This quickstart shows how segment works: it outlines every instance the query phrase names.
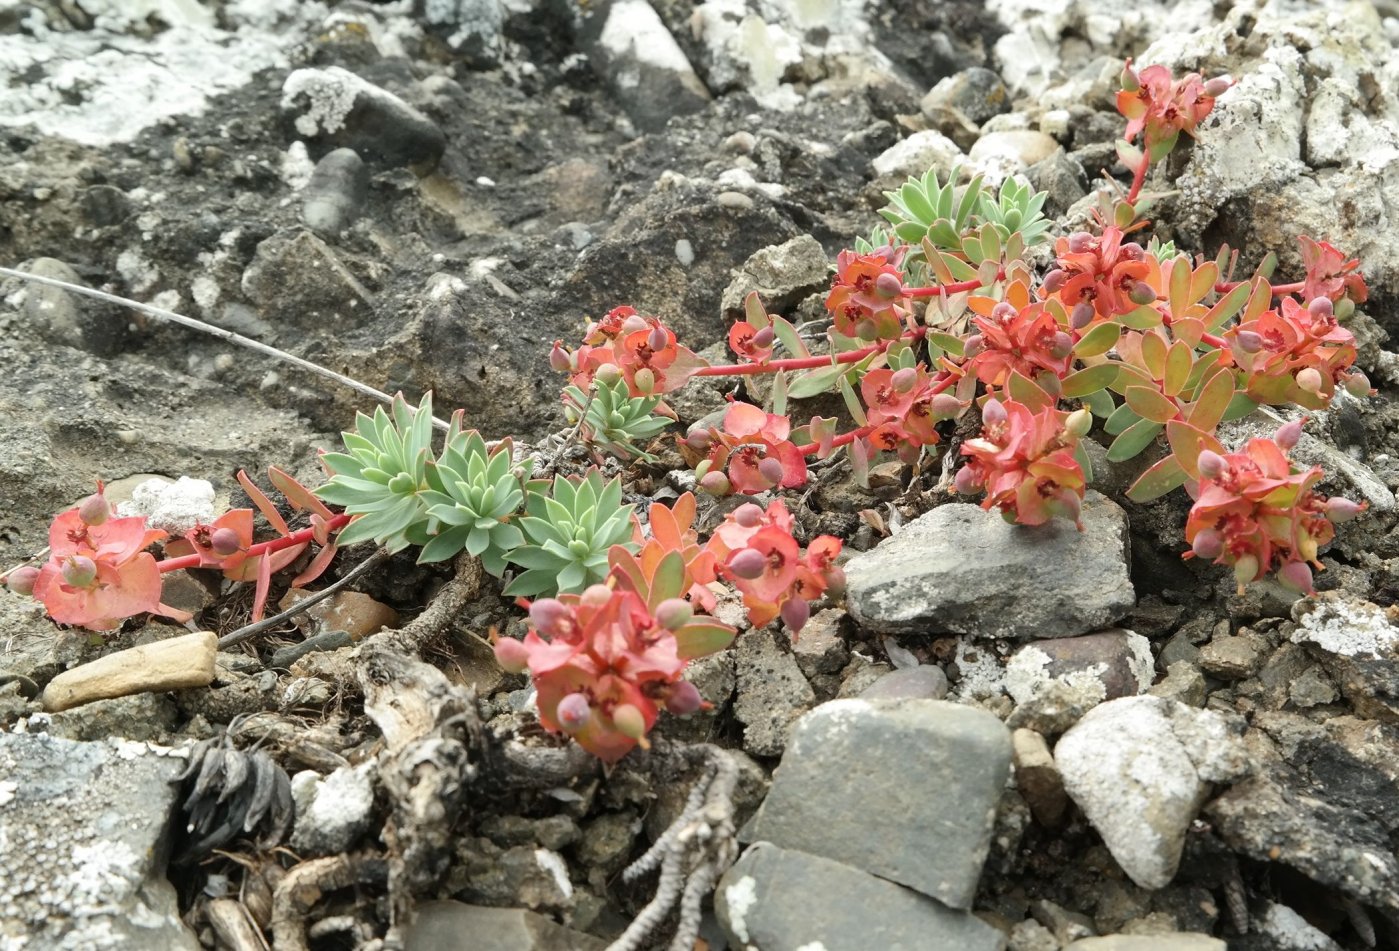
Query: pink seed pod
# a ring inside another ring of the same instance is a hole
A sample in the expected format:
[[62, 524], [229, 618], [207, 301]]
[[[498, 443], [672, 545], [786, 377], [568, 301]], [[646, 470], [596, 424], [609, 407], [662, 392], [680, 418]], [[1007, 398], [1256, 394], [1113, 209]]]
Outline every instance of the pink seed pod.
[[581, 693], [572, 693], [562, 698], [559, 702], [556, 709], [556, 717], [563, 730], [570, 733], [576, 733], [586, 725], [591, 717], [591, 708], [586, 696]]
[[780, 610], [780, 616], [788, 628], [795, 634], [799, 633], [810, 617], [810, 604], [803, 598], [798, 596], [790, 598], [784, 602]]
[[749, 502], [738, 506], [731, 514], [735, 523], [745, 528], [753, 528], [758, 526], [763, 518], [764, 512], [762, 508], [756, 504]]
[[1367, 506], [1363, 503], [1357, 503], [1341, 497], [1331, 497], [1325, 504], [1325, 514], [1327, 519], [1334, 523], [1340, 523], [1349, 521], [1357, 517], [1366, 510]]
[[1312, 317], [1320, 320], [1327, 321], [1334, 318], [1334, 307], [1332, 302], [1329, 298], [1322, 296], [1318, 296], [1310, 301], [1307, 306], [1307, 310]]
[[620, 704], [613, 709], [611, 718], [615, 729], [621, 734], [634, 740], [642, 740], [646, 731], [645, 719], [642, 713], [636, 706], [629, 704]]
[[954, 487], [958, 493], [966, 495], [974, 494], [981, 490], [983, 481], [978, 471], [969, 466], [965, 466], [957, 472], [954, 481]]
[[580, 606], [585, 606], [596, 609], [606, 606], [611, 600], [614, 593], [612, 588], [601, 582], [587, 587], [580, 596]]
[[1246, 353], [1257, 353], [1262, 349], [1263, 343], [1262, 337], [1258, 333], [1251, 331], [1239, 331], [1236, 335], [1236, 339], [1239, 349]]
[[772, 345], [775, 338], [775, 332], [770, 324], [756, 331], [751, 341], [752, 345], [758, 348], [766, 348]]
[[760, 460], [757, 466], [758, 474], [765, 480], [773, 485], [780, 483], [784, 477], [784, 469], [782, 463], [776, 457], [768, 456]]
[[886, 272], [879, 275], [875, 282], [875, 292], [884, 299], [893, 299], [902, 296], [904, 292], [903, 283], [897, 275]]
[[1119, 252], [1122, 257], [1128, 260], [1135, 261], [1139, 261], [1143, 259], [1146, 253], [1144, 248], [1138, 242], [1126, 242], [1120, 246]]
[[1060, 331], [1055, 334], [1054, 341], [1050, 350], [1051, 355], [1059, 360], [1066, 357], [1072, 352], [1075, 341], [1067, 332]]
[[104, 524], [111, 515], [111, 508], [104, 495], [99, 491], [83, 499], [77, 507], [79, 516], [83, 523], [89, 526], [96, 526]]
[[890, 382], [891, 388], [901, 394], [910, 392], [917, 382], [917, 370], [912, 367], [906, 367], [896, 371], [892, 376]]
[[1344, 387], [1349, 394], [1356, 397], [1362, 397], [1369, 396], [1373, 388], [1367, 376], [1362, 372], [1356, 370], [1344, 379]]
[[992, 319], [1000, 322], [1004, 322], [1015, 318], [1019, 312], [1015, 306], [1007, 302], [1002, 301], [994, 306], [990, 315]]
[[550, 351], [549, 358], [550, 368], [557, 372], [568, 372], [572, 370], [572, 363], [568, 353], [563, 347], [560, 341], [555, 341]]
[[500, 637], [494, 645], [494, 654], [501, 668], [512, 674], [523, 673], [528, 667], [529, 654], [527, 649], [519, 640], [509, 637]]
[[226, 527], [214, 529], [209, 538], [209, 547], [216, 555], [227, 557], [236, 553], [242, 549], [241, 540], [236, 530]]
[[933, 397], [929, 404], [933, 416], [938, 419], [949, 419], [958, 416], [964, 407], [964, 403], [949, 393], [940, 393]]
[[614, 364], [604, 364], [598, 368], [594, 375], [594, 379], [599, 383], [610, 386], [614, 385], [622, 378], [621, 369]]
[[964, 341], [964, 357], [968, 359], [975, 357], [985, 349], [985, 340], [983, 335], [979, 334], [972, 334]]
[[1200, 451], [1197, 464], [1200, 473], [1203, 478], [1212, 480], [1220, 478], [1229, 468], [1229, 462], [1220, 454], [1208, 449]]
[[689, 431], [685, 438], [685, 442], [687, 446], [698, 451], [708, 451], [711, 447], [713, 443], [713, 437], [710, 430], [705, 428], [696, 428]]
[[1061, 268], [1055, 268], [1048, 272], [1043, 279], [1042, 286], [1046, 294], [1052, 294], [1056, 293], [1067, 283], [1069, 276], [1067, 271]]
[[1213, 529], [1204, 529], [1197, 534], [1192, 544], [1192, 550], [1197, 557], [1210, 561], [1214, 560], [1222, 554], [1224, 546], [1223, 537], [1219, 532]]
[[1096, 244], [1096, 240], [1091, 233], [1084, 231], [1079, 231], [1068, 236], [1067, 243], [1068, 249], [1070, 253], [1079, 254], [1086, 252], [1094, 248]]
[[1320, 372], [1315, 367], [1305, 367], [1297, 372], [1295, 379], [1297, 386], [1304, 391], [1313, 394], [1319, 393], [1322, 388], [1324, 380]]
[[64, 561], [61, 572], [65, 584], [75, 588], [88, 588], [96, 581], [97, 567], [95, 563], [91, 558], [81, 555], [71, 555]]
[[1154, 303], [1157, 298], [1157, 291], [1149, 284], [1143, 281], [1138, 281], [1133, 286], [1129, 292], [1129, 299], [1134, 303], [1138, 305], [1148, 305]]
[[761, 552], [750, 548], [745, 548], [734, 553], [730, 558], [727, 564], [729, 570], [735, 577], [745, 580], [753, 580], [762, 576], [767, 566], [767, 561]]
[[701, 709], [704, 702], [699, 690], [689, 681], [681, 680], [672, 685], [665, 701], [666, 709], [671, 713], [678, 716], [687, 716]]
[[690, 603], [683, 598], [671, 598], [662, 602], [657, 607], [655, 614], [656, 621], [663, 628], [670, 631], [676, 631], [690, 621], [694, 613], [693, 608]]
[[1253, 554], [1245, 554], [1236, 560], [1233, 567], [1236, 581], [1240, 586], [1247, 585], [1258, 577], [1260, 566], [1259, 560]]
[[1081, 301], [1072, 308], [1070, 316], [1070, 323], [1073, 330], [1081, 330], [1092, 322], [1096, 314], [1095, 308], [1086, 301]]
[[648, 329], [649, 325], [645, 318], [637, 314], [633, 314], [625, 318], [621, 326], [621, 332], [625, 334], [629, 334]]
[[1232, 86], [1233, 82], [1230, 76], [1226, 74], [1209, 80], [1204, 83], [1202, 89], [1203, 95], [1212, 98], [1216, 98], [1222, 95]]
[[1005, 422], [1008, 417], [1007, 411], [1001, 402], [993, 398], [987, 400], [982, 409], [982, 419], [984, 427], [992, 427]]
[[38, 568], [28, 565], [17, 568], [10, 572], [6, 579], [6, 584], [10, 591], [18, 595], [27, 596], [31, 595], [36, 581], [40, 572]]
[[648, 346], [653, 351], [662, 351], [669, 345], [669, 336], [667, 332], [663, 327], [653, 327], [647, 339]]
[[833, 565], [824, 572], [823, 578], [826, 582], [828, 594], [836, 599], [845, 594], [847, 587], [847, 577], [843, 568], [838, 565]]
[[1273, 441], [1285, 451], [1293, 449], [1297, 444], [1300, 438], [1306, 418], [1294, 420], [1284, 424], [1277, 429], [1273, 436]]
[[572, 610], [556, 598], [541, 598], [534, 601], [529, 608], [529, 619], [538, 632], [552, 638], [567, 632], [572, 622]]
[[1310, 594], [1314, 593], [1312, 569], [1304, 562], [1300, 561], [1295, 561], [1285, 564], [1277, 573], [1278, 581], [1289, 589], [1304, 594]]
[[729, 479], [722, 471], [714, 470], [704, 474], [697, 484], [700, 490], [714, 496], [724, 496], [730, 494], [732, 487]]

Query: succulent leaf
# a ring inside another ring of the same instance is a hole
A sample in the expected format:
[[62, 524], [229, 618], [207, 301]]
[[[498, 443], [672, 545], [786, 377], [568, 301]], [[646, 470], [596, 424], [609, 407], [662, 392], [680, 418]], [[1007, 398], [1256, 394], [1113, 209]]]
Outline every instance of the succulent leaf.
[[621, 483], [616, 478], [605, 484], [601, 473], [592, 469], [584, 479], [555, 478], [552, 483], [537, 481], [529, 485], [525, 505], [529, 514], [517, 521], [525, 543], [506, 555], [506, 560], [525, 570], [505, 588], [506, 595], [551, 596], [560, 592], [577, 592], [606, 578], [608, 567], [607, 554], [615, 544], [634, 551], [637, 546], [633, 538], [633, 505], [623, 505]]

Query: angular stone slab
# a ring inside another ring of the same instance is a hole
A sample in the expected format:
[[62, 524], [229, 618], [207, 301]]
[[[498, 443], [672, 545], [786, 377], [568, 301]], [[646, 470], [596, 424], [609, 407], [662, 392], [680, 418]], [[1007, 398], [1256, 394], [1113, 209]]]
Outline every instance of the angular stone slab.
[[733, 948], [756, 948], [765, 951], [811, 951], [818, 948], [830, 951], [999, 951], [1005, 947], [1003, 934], [966, 911], [955, 911], [919, 893], [829, 859], [784, 849], [763, 841], [747, 850], [722, 878], [715, 896], [715, 912]]
[[923, 515], [872, 550], [852, 558], [846, 566], [848, 611], [861, 625], [876, 632], [954, 632], [981, 636], [1023, 639], [1073, 636], [1113, 625], [1135, 606], [1135, 594], [1129, 577], [1127, 520], [1121, 508], [1096, 492], [1088, 492], [1082, 510], [1084, 532], [1062, 519], [1037, 528], [1007, 524], [1000, 515], [966, 503], [945, 504]]
[[416, 917], [405, 938], [405, 951], [458, 951], [467, 947], [477, 951], [603, 951], [604, 941], [559, 925], [542, 915], [525, 909], [488, 907], [467, 904], [457, 901], [441, 900], [423, 903], [416, 908]]
[[970, 908], [989, 845], [995, 814], [1009, 772], [1011, 753], [1010, 733], [992, 713], [948, 702], [918, 699], [879, 701], [851, 699], [828, 702], [808, 713], [795, 725], [769, 794], [746, 837], [828, 858], [915, 889], [954, 908]]
[[184, 758], [160, 754], [160, 749], [129, 742], [81, 743], [41, 735], [0, 733], [0, 916], [0, 948], [131, 948], [198, 951], [199, 943], [181, 922], [175, 891], [164, 875], [164, 847], [179, 788], [170, 782], [185, 766]]

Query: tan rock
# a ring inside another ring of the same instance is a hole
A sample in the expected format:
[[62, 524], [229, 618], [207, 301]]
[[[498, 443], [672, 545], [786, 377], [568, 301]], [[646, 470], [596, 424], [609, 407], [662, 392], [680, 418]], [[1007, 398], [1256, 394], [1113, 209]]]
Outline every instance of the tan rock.
[[1015, 779], [1018, 789], [1029, 805], [1034, 816], [1042, 824], [1052, 828], [1058, 826], [1067, 807], [1067, 798], [1061, 777], [1044, 737], [1033, 730], [1022, 728], [1012, 731], [1012, 747]]
[[44, 711], [51, 712], [66, 710], [95, 700], [121, 697], [139, 693], [174, 690], [209, 685], [214, 679], [217, 634], [206, 631], [181, 636], [116, 652], [60, 674], [49, 683], [41, 698]]
[[[294, 621], [307, 637], [329, 631], [345, 631], [356, 641], [389, 627], [397, 626], [399, 615], [394, 609], [362, 593], [351, 591], [340, 591], [310, 607]], [[279, 607], [285, 611], [314, 593], [293, 588], [279, 601]]]

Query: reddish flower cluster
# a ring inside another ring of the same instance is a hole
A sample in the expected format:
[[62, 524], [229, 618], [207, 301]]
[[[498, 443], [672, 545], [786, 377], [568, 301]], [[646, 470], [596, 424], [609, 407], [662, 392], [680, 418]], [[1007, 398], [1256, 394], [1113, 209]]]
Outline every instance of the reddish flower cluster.
[[1271, 439], [1252, 438], [1241, 452], [1222, 454], [1206, 449], [1199, 454], [1196, 499], [1186, 523], [1186, 539], [1192, 548], [1184, 557], [1199, 557], [1233, 568], [1240, 589], [1276, 569], [1280, 580], [1297, 591], [1313, 593], [1311, 565], [1318, 567], [1317, 549], [1334, 538], [1334, 523], [1351, 519], [1366, 507], [1340, 498], [1327, 499], [1312, 490], [1323, 474], [1319, 467], [1296, 472], [1286, 455], [1301, 433], [1301, 422], [1284, 425]]
[[895, 451], [908, 461], [912, 461], [922, 447], [935, 444], [940, 440], [934, 425], [939, 421], [952, 418], [962, 410], [964, 404], [950, 394], [934, 392], [934, 380], [922, 363], [916, 366], [894, 370], [887, 367], [867, 372], [861, 380], [861, 396], [867, 408], [868, 423], [874, 427], [867, 437], [874, 448], [887, 451]]
[[754, 494], [779, 486], [789, 488], [803, 485], [807, 479], [807, 469], [804, 456], [790, 440], [791, 424], [788, 416], [768, 413], [750, 403], [733, 402], [726, 410], [722, 427], [691, 434], [691, 446], [708, 444], [709, 454], [699, 471], [701, 488], [712, 494], [725, 495], [731, 492]]
[[694, 371], [708, 364], [689, 349], [679, 345], [675, 334], [663, 325], [657, 317], [642, 317], [632, 307], [622, 306], [612, 310], [605, 317], [589, 326], [582, 346], [571, 354], [557, 340], [550, 355], [551, 365], [557, 370], [570, 373], [572, 383], [586, 390], [599, 370], [605, 366], [615, 366], [627, 382], [631, 396], [659, 395], [681, 389]]
[[903, 332], [908, 300], [898, 262], [899, 254], [887, 247], [869, 254], [861, 255], [849, 250], [842, 251], [837, 260], [837, 276], [825, 302], [826, 309], [832, 314], [835, 331], [841, 334], [865, 340], [890, 340], [899, 338]]
[[1336, 321], [1331, 300], [1321, 295], [1305, 307], [1291, 297], [1281, 300], [1281, 310], [1266, 310], [1255, 319], [1238, 325], [1228, 333], [1234, 358], [1243, 373], [1246, 394], [1255, 401], [1276, 405], [1294, 403], [1310, 409], [1321, 409], [1330, 403], [1337, 382], [1359, 394], [1369, 393], [1369, 383], [1363, 374], [1350, 370], [1357, 357], [1354, 335]]
[[828, 590], [839, 592], [844, 590], [844, 572], [835, 562], [843, 543], [832, 536], [820, 536], [812, 540], [804, 554], [792, 533], [792, 518], [784, 503], [779, 499], [771, 502], [766, 511], [750, 502], [736, 508], [715, 531], [706, 547], [715, 554], [721, 576], [727, 579], [742, 593], [750, 622], [756, 627], [764, 626], [779, 616], [796, 635], [810, 616], [810, 602], [820, 597]]
[[989, 388], [1002, 388], [1015, 371], [1032, 380], [1045, 371], [1061, 379], [1068, 371], [1072, 358], [1073, 338], [1060, 328], [1053, 314], [1038, 303], [1019, 308], [1009, 302], [1001, 302], [992, 309], [989, 316], [979, 316], [973, 319], [979, 332], [969, 338], [966, 345], [967, 369]]
[[1159, 268], [1153, 273], [1153, 262], [1137, 242], [1124, 242], [1122, 229], [1109, 226], [1099, 238], [1087, 232], [1077, 232], [1056, 240], [1057, 268], [1047, 274], [1040, 290], [1042, 298], [1056, 297], [1069, 315], [1072, 328], [1080, 331], [1097, 318], [1108, 319], [1129, 313], [1138, 307], [1156, 301], [1157, 293], [1151, 282], [1153, 276], [1159, 281]]
[[1058, 515], [1078, 522], [1085, 485], [1084, 474], [1074, 456], [1074, 448], [1091, 423], [1086, 409], [1071, 414], [1048, 407], [1037, 414], [1018, 402], [990, 399], [982, 407], [983, 435], [964, 443], [961, 452], [970, 458], [966, 466], [958, 472], [955, 483], [957, 490], [967, 495], [984, 489], [988, 495], [981, 505], [984, 509], [998, 508], [1007, 520], [1027, 525], [1041, 525]]
[[144, 549], [167, 536], [165, 532], [147, 529], [144, 517], [114, 518], [100, 486], [97, 493], [53, 519], [49, 533], [50, 560], [39, 569], [17, 569], [8, 580], [12, 588], [30, 593], [44, 604], [49, 616], [58, 622], [100, 631], [115, 629], [123, 619], [146, 611], [184, 620], [190, 616], [160, 604], [161, 578], [155, 557]]
[[1324, 297], [1336, 303], [1345, 298], [1355, 304], [1364, 303], [1368, 297], [1368, 289], [1362, 275], [1358, 271], [1360, 263], [1358, 259], [1347, 260], [1340, 251], [1325, 241], [1316, 241], [1306, 236], [1298, 236], [1306, 273], [1302, 294], [1304, 300], [1312, 301], [1319, 297]]
[[729, 346], [738, 355], [754, 363], [763, 363], [771, 357], [775, 340], [775, 333], [771, 326], [757, 327], [747, 321], [739, 321], [730, 327], [728, 335]]
[[[657, 619], [637, 593], [597, 584], [580, 593], [540, 599], [529, 605], [531, 629], [522, 641], [502, 637], [496, 641], [496, 654], [503, 667], [513, 672], [528, 670], [535, 685], [540, 722], [547, 730], [569, 734], [585, 749], [611, 764], [641, 743], [659, 716], [658, 701], [679, 713], [690, 713], [701, 705], [695, 687], [679, 678], [686, 662], [680, 657], [671, 618]], [[683, 623], [690, 618], [688, 603], [664, 603], [658, 613], [673, 613]]]
[[1120, 113], [1129, 120], [1124, 137], [1130, 142], [1141, 132], [1145, 131], [1145, 146], [1152, 161], [1159, 161], [1173, 148], [1181, 131], [1194, 138], [1196, 127], [1212, 110], [1216, 97], [1228, 89], [1231, 83], [1227, 76], [1206, 81], [1198, 74], [1191, 73], [1175, 81], [1167, 67], [1153, 65], [1141, 70], [1139, 74], [1134, 71], [1129, 60], [1123, 72], [1123, 89], [1117, 95], [1116, 104]]

